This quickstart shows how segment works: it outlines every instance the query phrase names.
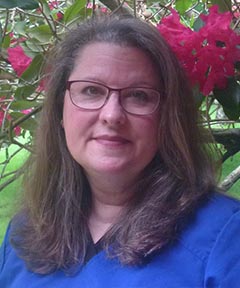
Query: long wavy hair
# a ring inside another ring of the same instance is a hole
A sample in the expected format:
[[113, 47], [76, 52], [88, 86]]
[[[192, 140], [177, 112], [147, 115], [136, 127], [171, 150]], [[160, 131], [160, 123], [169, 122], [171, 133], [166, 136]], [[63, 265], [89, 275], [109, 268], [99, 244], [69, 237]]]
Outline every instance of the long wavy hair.
[[202, 199], [206, 199], [215, 187], [214, 166], [207, 145], [207, 133], [197, 125], [198, 118], [195, 103], [185, 74], [175, 56], [156, 28], [138, 19], [122, 17], [109, 17], [101, 19], [92, 19], [84, 22], [68, 33], [65, 38], [54, 50], [48, 69], [49, 75], [46, 97], [34, 146], [35, 151], [29, 159], [23, 184], [24, 190], [23, 207], [12, 222], [12, 232], [11, 241], [18, 253], [25, 261], [30, 270], [44, 275], [60, 269], [68, 271], [73, 267], [83, 263], [88, 242], [88, 230], [87, 221], [91, 205], [91, 191], [83, 169], [72, 157], [67, 148], [65, 136], [61, 123], [63, 111], [63, 104], [67, 81], [73, 69], [76, 57], [86, 45], [96, 42], [104, 42], [116, 44], [125, 47], [136, 47], [148, 55], [156, 67], [162, 89], [162, 96], [159, 112], [158, 151], [155, 157], [142, 173], [141, 179], [136, 186], [135, 197], [129, 203], [121, 216], [102, 239], [109, 256], [116, 257], [124, 264], [133, 265], [143, 263], [145, 258], [155, 253], [179, 235], [184, 221], [195, 210]]

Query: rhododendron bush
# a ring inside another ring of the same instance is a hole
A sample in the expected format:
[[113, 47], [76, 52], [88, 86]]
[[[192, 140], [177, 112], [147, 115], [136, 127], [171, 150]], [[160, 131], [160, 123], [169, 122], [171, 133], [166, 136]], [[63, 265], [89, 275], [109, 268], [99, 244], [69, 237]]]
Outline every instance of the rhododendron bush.
[[203, 22], [202, 26], [198, 31], [194, 31], [180, 23], [180, 17], [176, 11], [172, 10], [172, 15], [169, 16], [162, 19], [161, 24], [158, 25], [158, 29], [170, 45], [178, 57], [183, 66], [186, 70], [193, 85], [199, 85], [199, 88], [202, 93], [207, 96], [213, 91], [215, 87], [222, 89], [227, 87], [227, 78], [235, 76], [235, 65], [240, 59], [240, 50], [238, 46], [240, 43], [240, 35], [230, 28], [232, 17], [231, 12], [221, 13], [218, 12], [218, 6], [214, 5], [209, 10], [209, 15], [200, 14], [200, 18]]
[[[240, 136], [232, 136], [226, 141], [224, 134], [226, 129], [232, 133], [229, 127], [233, 128], [239, 122], [240, 110], [240, 70], [239, 2], [235, 0], [205, 0], [199, 1], [195, 0], [133, 1], [124, 1], [112, 0], [93, 1], [83, 0], [0, 0], [0, 37], [1, 53], [0, 63], [1, 67], [0, 78], [0, 145], [1, 149], [7, 149], [14, 144], [21, 148], [31, 151], [32, 139], [34, 133], [44, 97], [44, 80], [47, 76], [43, 69], [44, 63], [53, 47], [63, 36], [65, 31], [88, 17], [117, 13], [131, 14], [155, 25], [174, 51], [185, 70], [191, 82], [198, 105], [203, 117], [203, 125], [209, 126], [217, 141], [225, 146], [227, 153], [226, 159], [240, 150], [232, 147], [240, 147]], [[220, 136], [216, 136], [216, 129], [221, 129]], [[3, 164], [8, 163], [10, 159], [6, 159]], [[240, 135], [239, 130], [235, 129], [236, 133]], [[223, 122], [223, 126], [215, 125]], [[0, 181], [2, 176], [0, 170]]]
[[[211, 94], [223, 105], [223, 108], [229, 117], [235, 120], [239, 119], [240, 113], [240, 98], [234, 99], [235, 95], [229, 95], [227, 90], [235, 85], [239, 91], [238, 77], [239, 73], [238, 66], [240, 63], [240, 35], [231, 28], [232, 16], [231, 12], [219, 13], [217, 4], [209, 8], [209, 14], [200, 14], [201, 26], [195, 31], [184, 25], [180, 22], [180, 17], [176, 10], [171, 9], [171, 15], [163, 18], [158, 26], [160, 32], [170, 45], [185, 69], [194, 88], [195, 85], [203, 95], [207, 96]], [[218, 90], [225, 90], [226, 97], [232, 98], [233, 101], [236, 100], [236, 105], [232, 110], [228, 111], [228, 106], [225, 110], [225, 101], [221, 103], [221, 99], [218, 94]]]

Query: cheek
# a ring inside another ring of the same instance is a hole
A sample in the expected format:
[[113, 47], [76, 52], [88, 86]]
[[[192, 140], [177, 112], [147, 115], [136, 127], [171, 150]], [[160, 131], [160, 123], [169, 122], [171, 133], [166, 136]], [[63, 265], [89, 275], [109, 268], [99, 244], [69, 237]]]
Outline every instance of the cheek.
[[152, 153], [155, 153], [157, 151], [158, 147], [158, 118], [156, 117], [152, 118], [143, 119], [146, 121], [140, 122], [138, 126], [139, 136], [141, 140], [142, 144], [142, 145], [146, 147], [146, 149], [151, 150]]
[[76, 127], [80, 128], [81, 125], [79, 124], [84, 123], [84, 121], [82, 121], [82, 119], [84, 115], [82, 115], [83, 113], [75, 106], [72, 103], [68, 96], [69, 95], [66, 95], [64, 100], [63, 113], [63, 125], [65, 132], [65, 133], [74, 132], [74, 131], [77, 132], [76, 129]]

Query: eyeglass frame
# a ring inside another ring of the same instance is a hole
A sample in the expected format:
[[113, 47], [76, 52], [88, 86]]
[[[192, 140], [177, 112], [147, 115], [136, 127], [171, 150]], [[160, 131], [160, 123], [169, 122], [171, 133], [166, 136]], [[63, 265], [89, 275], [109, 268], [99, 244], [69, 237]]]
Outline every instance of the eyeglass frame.
[[[134, 115], [143, 116], [152, 114], [157, 110], [160, 103], [160, 95], [161, 97], [160, 91], [159, 91], [156, 89], [148, 87], [140, 86], [134, 87], [136, 86], [132, 86], [120, 88], [114, 88], [110, 87], [105, 84], [96, 81], [86, 80], [68, 80], [66, 84], [66, 90], [68, 90], [71, 101], [75, 106], [81, 109], [86, 110], [92, 111], [99, 110], [104, 107], [104, 106], [107, 102], [111, 94], [111, 92], [114, 92], [115, 91], [119, 93], [119, 103], [123, 110], [127, 113]], [[121, 98], [122, 93], [121, 95], [122, 90], [129, 89], [142, 89], [140, 88], [151, 90], [157, 93], [158, 97], [158, 101], [154, 109], [150, 113], [142, 114], [135, 113], [127, 111], [125, 107], [122, 105]], [[106, 88], [108, 92], [105, 99], [103, 103], [100, 107], [96, 108], [84, 108], [78, 105], [73, 101], [71, 93], [71, 87], [72, 83], [76, 83], [77, 82], [82, 82], [91, 83], [95, 84], [100, 85]]]

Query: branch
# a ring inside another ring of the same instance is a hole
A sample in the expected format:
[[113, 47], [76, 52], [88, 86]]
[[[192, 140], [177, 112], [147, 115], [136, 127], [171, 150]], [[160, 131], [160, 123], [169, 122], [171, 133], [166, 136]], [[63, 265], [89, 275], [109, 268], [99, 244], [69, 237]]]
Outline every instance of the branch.
[[14, 176], [9, 179], [0, 185], [0, 192], [6, 187], [13, 182], [22, 175], [24, 171], [24, 167], [23, 167], [19, 169], [18, 169]]
[[240, 178], [240, 166], [238, 166], [235, 170], [230, 173], [222, 182], [220, 185], [220, 187], [224, 189], [226, 191], [230, 189]]
[[213, 129], [211, 130], [215, 140], [217, 141], [215, 142], [222, 144], [227, 151], [223, 156], [223, 162], [227, 160], [230, 157], [234, 155], [240, 151], [240, 128], [232, 128], [234, 129], [229, 129], [225, 130], [221, 129], [222, 130]]
[[122, 4], [120, 4], [118, 0], [101, 0], [101, 4], [102, 3], [112, 11], [115, 13], [116, 12], [120, 13], [121, 14], [129, 15], [134, 16], [134, 12], [132, 8], [129, 6], [123, 5], [124, 1], [125, 2], [124, 0]]
[[11, 133], [11, 129], [12, 130], [23, 122], [27, 120], [27, 119], [41, 111], [42, 107], [42, 105], [39, 106], [34, 109], [29, 113], [25, 115], [24, 115], [16, 120], [14, 121], [10, 121], [10, 126], [9, 128], [5, 130], [0, 133], [0, 140], [5, 138]]

